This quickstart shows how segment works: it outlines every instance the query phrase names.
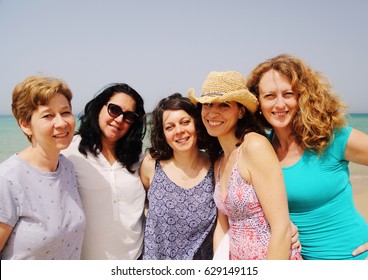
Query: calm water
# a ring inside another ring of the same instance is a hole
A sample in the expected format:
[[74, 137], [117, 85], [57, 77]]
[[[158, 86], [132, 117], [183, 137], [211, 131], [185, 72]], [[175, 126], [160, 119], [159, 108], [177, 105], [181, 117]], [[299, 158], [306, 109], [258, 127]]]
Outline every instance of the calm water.
[[[0, 115], [0, 163], [11, 155], [23, 149], [29, 145], [28, 141], [17, 124], [13, 116], [11, 115]], [[368, 134], [368, 114], [351, 114], [347, 120], [351, 126]]]

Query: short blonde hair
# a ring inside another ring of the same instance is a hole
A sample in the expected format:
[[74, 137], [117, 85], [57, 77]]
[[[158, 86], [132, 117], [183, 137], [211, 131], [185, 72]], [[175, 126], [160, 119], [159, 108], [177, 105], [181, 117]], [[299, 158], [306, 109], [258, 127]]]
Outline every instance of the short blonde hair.
[[68, 102], [71, 107], [72, 93], [68, 85], [63, 81], [59, 79], [53, 77], [41, 75], [39, 76], [32, 76], [28, 77], [24, 80], [16, 85], [12, 93], [12, 112], [18, 123], [22, 121], [29, 124], [31, 120], [32, 115], [39, 105], [43, 105], [47, 104], [52, 97], [57, 93], [64, 95], [68, 101]]
[[[342, 102], [333, 89], [331, 84], [327, 78], [321, 73], [315, 71], [300, 59], [294, 56], [286, 54], [282, 54], [273, 58], [267, 60], [257, 66], [250, 74], [247, 80], [247, 88], [259, 99], [259, 83], [263, 75], [267, 72], [272, 69], [278, 72], [289, 81], [294, 92], [299, 93], [298, 104], [298, 110], [293, 122], [292, 132], [295, 137], [297, 142], [305, 149], [310, 149], [315, 150], [318, 154], [322, 153], [332, 139], [334, 134], [334, 129], [339, 129], [346, 124], [345, 115], [346, 105]], [[273, 128], [262, 115], [256, 114], [260, 119], [266, 128]]]

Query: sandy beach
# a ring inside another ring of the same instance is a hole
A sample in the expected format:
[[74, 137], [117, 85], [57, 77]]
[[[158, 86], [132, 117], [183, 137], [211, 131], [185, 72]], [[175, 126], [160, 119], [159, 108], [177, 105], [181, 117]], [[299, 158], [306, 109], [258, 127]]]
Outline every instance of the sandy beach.
[[351, 175], [351, 181], [353, 188], [353, 192], [355, 204], [359, 212], [363, 215], [367, 222], [368, 222], [368, 168], [367, 166], [363, 166], [352, 163], [349, 164], [350, 167]]

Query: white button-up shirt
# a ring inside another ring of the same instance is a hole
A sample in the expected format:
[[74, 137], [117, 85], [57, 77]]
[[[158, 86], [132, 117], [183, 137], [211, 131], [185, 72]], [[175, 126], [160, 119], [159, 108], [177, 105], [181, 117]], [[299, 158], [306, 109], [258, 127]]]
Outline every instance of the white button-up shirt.
[[73, 162], [76, 171], [78, 187], [86, 217], [86, 226], [81, 258], [84, 259], [136, 259], [140, 256], [143, 244], [144, 226], [144, 213], [145, 191], [139, 177], [138, 166], [135, 167], [136, 171], [133, 175], [117, 161], [112, 166], [101, 153], [96, 157], [89, 153], [87, 158], [78, 151], [78, 147], [80, 140], [80, 136], [76, 135], [68, 149], [62, 152]]

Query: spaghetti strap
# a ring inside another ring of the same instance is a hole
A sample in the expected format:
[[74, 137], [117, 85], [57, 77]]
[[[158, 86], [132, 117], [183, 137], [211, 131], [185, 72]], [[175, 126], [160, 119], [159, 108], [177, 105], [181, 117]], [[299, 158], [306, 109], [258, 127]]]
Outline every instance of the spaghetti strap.
[[[258, 199], [254, 186], [242, 177], [238, 166], [241, 148], [237, 147], [235, 158], [236, 159], [232, 167], [231, 174], [227, 187], [226, 197], [222, 200], [219, 181], [216, 181], [214, 198], [217, 208], [222, 213], [227, 216], [230, 228], [229, 232], [229, 259], [239, 260], [254, 259], [265, 259], [270, 238], [271, 238], [271, 228], [266, 218], [261, 205]], [[302, 259], [297, 250], [292, 250], [290, 259]]]

